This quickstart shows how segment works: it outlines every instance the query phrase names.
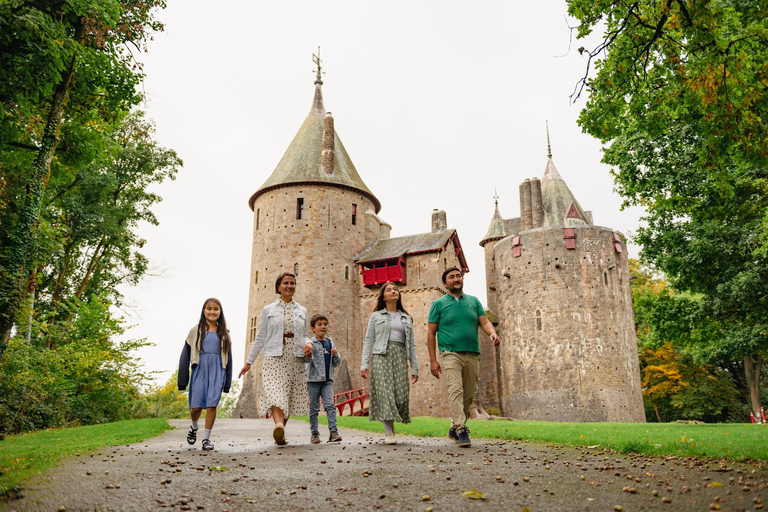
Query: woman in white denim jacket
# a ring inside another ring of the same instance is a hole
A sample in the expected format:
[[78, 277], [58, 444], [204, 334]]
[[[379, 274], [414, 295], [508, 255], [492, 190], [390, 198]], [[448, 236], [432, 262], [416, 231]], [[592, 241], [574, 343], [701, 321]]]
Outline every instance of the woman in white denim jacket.
[[370, 379], [369, 421], [382, 421], [385, 429], [385, 444], [396, 444], [394, 428], [394, 420], [410, 424], [409, 400], [408, 363], [410, 363], [410, 385], [416, 384], [418, 377], [418, 362], [415, 347], [412, 319], [404, 309], [398, 287], [395, 283], [387, 282], [380, 289], [374, 311], [370, 317], [364, 342], [361, 369], [361, 376], [365, 379]]
[[256, 336], [245, 364], [239, 374], [238, 378], [247, 373], [260, 352], [264, 348], [261, 376], [262, 380], [259, 410], [264, 414], [270, 409], [274, 423], [273, 436], [276, 443], [281, 446], [287, 444], [285, 437], [285, 425], [291, 415], [308, 415], [308, 398], [304, 374], [305, 367], [303, 357], [312, 353], [312, 344], [308, 336], [308, 325], [307, 310], [293, 300], [296, 285], [295, 276], [289, 273], [283, 273], [276, 279], [275, 290], [280, 296], [276, 301], [264, 307], [260, 319]]

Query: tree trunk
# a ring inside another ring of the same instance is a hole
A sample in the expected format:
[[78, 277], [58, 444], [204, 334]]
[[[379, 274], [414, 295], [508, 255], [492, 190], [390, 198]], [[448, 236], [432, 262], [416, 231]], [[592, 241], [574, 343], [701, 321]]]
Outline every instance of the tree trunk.
[[[36, 228], [39, 219], [44, 191], [49, 177], [51, 161], [58, 143], [60, 128], [69, 94], [72, 87], [77, 58], [76, 54], [71, 60], [51, 99], [51, 104], [41, 142], [33, 164], [21, 203], [18, 219], [10, 235], [8, 245], [5, 249], [5, 261], [2, 261], [2, 279], [0, 279], [0, 340], [0, 359], [4, 354], [16, 316], [24, 299], [30, 271], [28, 267], [34, 250]], [[85, 32], [82, 23], [77, 23], [75, 39], [79, 41]]]
[[756, 361], [750, 356], [744, 356], [745, 372], [749, 387], [752, 411], [758, 421], [762, 422], [761, 410], [760, 383], [760, 375], [763, 362], [763, 355], [758, 355]]
[[655, 402], [652, 402], [653, 408], [657, 418], [658, 423], [663, 423], [662, 418], [659, 407], [658, 406]]

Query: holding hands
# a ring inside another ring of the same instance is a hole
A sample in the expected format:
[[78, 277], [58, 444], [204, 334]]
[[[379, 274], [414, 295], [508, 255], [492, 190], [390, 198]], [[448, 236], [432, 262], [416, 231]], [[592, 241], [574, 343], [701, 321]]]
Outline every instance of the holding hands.
[[311, 342], [307, 342], [303, 347], [304, 354], [308, 357], [312, 356], [313, 352], [313, 346]]

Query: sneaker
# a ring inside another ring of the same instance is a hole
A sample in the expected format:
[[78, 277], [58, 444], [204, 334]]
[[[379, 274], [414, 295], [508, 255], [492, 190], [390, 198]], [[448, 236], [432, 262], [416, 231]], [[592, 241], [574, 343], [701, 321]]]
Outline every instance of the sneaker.
[[394, 445], [398, 444], [396, 439], [395, 434], [386, 434], [385, 437], [384, 444], [389, 445]]
[[330, 435], [328, 442], [340, 442], [342, 441], [342, 437], [338, 434], [338, 431], [332, 431], [331, 430]]
[[187, 435], [187, 441], [189, 445], [193, 445], [196, 443], [197, 435], [197, 430], [199, 429], [196, 429], [190, 426], [190, 428]]
[[465, 428], [458, 433], [458, 439], [457, 443], [459, 447], [471, 447], [471, 442], [469, 436], [469, 430]]
[[214, 446], [212, 442], [211, 443], [209, 439], [203, 439], [202, 444], [202, 450], [209, 451], [210, 451], [214, 450]]
[[457, 429], [451, 428], [448, 433], [448, 437], [452, 440], [457, 443], [459, 442], [459, 435], [456, 430]]
[[320, 438], [319, 433], [313, 433], [311, 434], [310, 443], [315, 444], [317, 444], [321, 442]]
[[273, 430], [273, 437], [277, 445], [282, 446], [286, 444], [285, 435], [285, 431], [283, 423], [277, 423]]

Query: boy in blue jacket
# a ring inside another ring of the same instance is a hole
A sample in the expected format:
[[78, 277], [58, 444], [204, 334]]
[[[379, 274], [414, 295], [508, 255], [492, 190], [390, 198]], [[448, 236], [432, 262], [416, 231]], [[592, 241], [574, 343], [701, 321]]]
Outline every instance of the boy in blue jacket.
[[317, 313], [310, 321], [310, 327], [315, 336], [311, 339], [313, 352], [305, 351], [306, 374], [309, 399], [309, 414], [311, 434], [310, 442], [314, 444], [320, 443], [318, 423], [318, 416], [321, 397], [326, 413], [330, 435], [328, 442], [340, 442], [342, 439], [338, 432], [336, 421], [336, 412], [333, 387], [334, 368], [340, 365], [341, 359], [331, 337], [327, 336], [329, 326], [328, 317]]

